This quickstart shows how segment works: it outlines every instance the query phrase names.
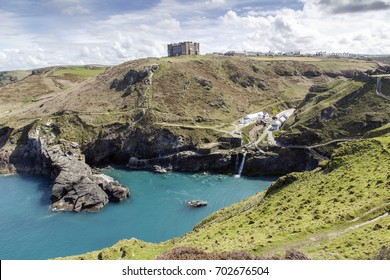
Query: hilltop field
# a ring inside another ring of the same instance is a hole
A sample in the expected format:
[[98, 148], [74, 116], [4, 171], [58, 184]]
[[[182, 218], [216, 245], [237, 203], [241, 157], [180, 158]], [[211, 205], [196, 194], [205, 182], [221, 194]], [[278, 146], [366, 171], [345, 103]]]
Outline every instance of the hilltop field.
[[[179, 171], [208, 171], [233, 173], [237, 157], [241, 158], [244, 150], [247, 155], [247, 163], [243, 175], [277, 175], [281, 176], [268, 190], [222, 210], [208, 217], [185, 236], [157, 244], [153, 244], [134, 239], [120, 241], [112, 247], [70, 258], [75, 259], [86, 259], [269, 258], [288, 258], [291, 254], [298, 258], [323, 259], [362, 259], [383, 258], [390, 247], [390, 126], [389, 79], [382, 79], [381, 93], [377, 88], [377, 78], [373, 74], [390, 74], [390, 69], [385, 60], [373, 61], [346, 59], [303, 57], [228, 57], [207, 55], [193, 57], [153, 58], [130, 61], [117, 66], [70, 66], [52, 67], [23, 72], [9, 72], [1, 74], [0, 95], [0, 173], [39, 170], [34, 166], [40, 163], [31, 147], [32, 139], [43, 137], [50, 146], [68, 141], [79, 148], [88, 165], [96, 167], [112, 164], [128, 165], [132, 167], [150, 169], [158, 157], [160, 165]], [[239, 131], [238, 121], [247, 114], [263, 111], [275, 116], [280, 112], [292, 108], [296, 111], [280, 128], [262, 141], [257, 141], [267, 124], [255, 123]], [[212, 147], [204, 153], [205, 147]]]

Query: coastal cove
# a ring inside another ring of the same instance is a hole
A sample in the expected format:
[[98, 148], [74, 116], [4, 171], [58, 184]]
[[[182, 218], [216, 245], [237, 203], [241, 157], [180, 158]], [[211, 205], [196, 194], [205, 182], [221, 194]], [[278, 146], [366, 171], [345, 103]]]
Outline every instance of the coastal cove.
[[[103, 169], [103, 172], [129, 187], [131, 192], [131, 198], [118, 204], [111, 204], [97, 213], [91, 213], [53, 212], [50, 207], [50, 194], [51, 182], [46, 177], [27, 175], [20, 175], [0, 176], [0, 194], [3, 200], [0, 206], [0, 259], [45, 259], [79, 254], [111, 246], [119, 240], [133, 237], [150, 242], [161, 242], [184, 234], [192, 230], [194, 226], [207, 216], [216, 211], [266, 189], [277, 178], [235, 178], [231, 176], [221, 175], [177, 173], [156, 174], [144, 171], [131, 171], [114, 168]], [[194, 208], [187, 205], [186, 200], [199, 199], [208, 201], [208, 207]]]

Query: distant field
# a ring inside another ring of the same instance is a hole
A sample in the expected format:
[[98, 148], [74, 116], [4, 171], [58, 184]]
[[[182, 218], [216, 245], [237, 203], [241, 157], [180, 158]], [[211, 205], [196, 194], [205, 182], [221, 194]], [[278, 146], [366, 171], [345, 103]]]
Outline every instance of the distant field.
[[84, 79], [95, 76], [104, 72], [107, 68], [108, 67], [94, 67], [90, 68], [86, 67], [67, 67], [69, 68], [61, 69], [57, 70], [52, 73], [51, 76], [58, 77], [73, 77], [77, 78]]
[[31, 74], [31, 71], [18, 70], [16, 71], [8, 71], [0, 72], [0, 86], [3, 86], [25, 78]]

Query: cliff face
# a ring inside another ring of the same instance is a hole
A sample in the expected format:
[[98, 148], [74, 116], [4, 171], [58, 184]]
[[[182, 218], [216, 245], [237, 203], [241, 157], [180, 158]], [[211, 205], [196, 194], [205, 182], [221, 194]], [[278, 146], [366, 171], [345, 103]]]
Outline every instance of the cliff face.
[[318, 165], [318, 160], [314, 159], [308, 151], [304, 149], [292, 149], [280, 147], [271, 147], [267, 153], [255, 152], [249, 153], [243, 172], [244, 175], [255, 176], [278, 176], [287, 174], [291, 172], [300, 172], [314, 169]]
[[4, 173], [9, 171], [35, 173], [50, 176], [54, 181], [51, 198], [52, 202], [52, 209], [56, 211], [97, 211], [104, 207], [109, 201], [119, 202], [131, 196], [128, 188], [123, 186], [111, 178], [102, 174], [96, 173], [87, 165], [77, 143], [64, 140], [60, 140], [58, 144], [53, 144], [54, 136], [52, 133], [50, 123], [46, 126], [42, 126], [38, 124], [33, 124], [27, 134], [26, 144], [17, 146], [15, 150], [2, 150], [1, 166]]
[[87, 162], [93, 165], [99, 165], [112, 163], [121, 164], [126, 164], [131, 156], [143, 159], [159, 157], [183, 151], [195, 149], [194, 144], [187, 138], [173, 133], [167, 129], [159, 128], [155, 128], [143, 129], [129, 126], [125, 124], [122, 125], [118, 124], [117, 125], [108, 127], [100, 134], [96, 140], [85, 148], [84, 152]]

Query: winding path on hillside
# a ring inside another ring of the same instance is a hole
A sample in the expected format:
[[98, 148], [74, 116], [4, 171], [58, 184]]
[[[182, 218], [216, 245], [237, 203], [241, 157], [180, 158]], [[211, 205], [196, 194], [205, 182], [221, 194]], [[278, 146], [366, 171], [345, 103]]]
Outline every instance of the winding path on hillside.
[[[315, 233], [311, 235], [307, 235], [300, 240], [282, 245], [287, 248], [294, 248], [299, 250], [301, 249], [314, 247], [319, 246], [324, 243], [341, 237], [346, 234], [365, 226], [375, 223], [385, 218], [390, 217], [388, 212], [381, 214], [376, 217], [364, 222], [356, 223], [357, 219], [358, 220], [367, 214], [376, 210], [381, 207], [385, 206], [389, 203], [387, 203], [372, 209], [363, 214], [359, 217], [351, 221], [346, 223], [342, 228], [338, 228], [332, 229], [322, 232]], [[272, 248], [266, 251], [265, 254], [273, 255], [280, 251], [280, 245], [276, 249]]]

